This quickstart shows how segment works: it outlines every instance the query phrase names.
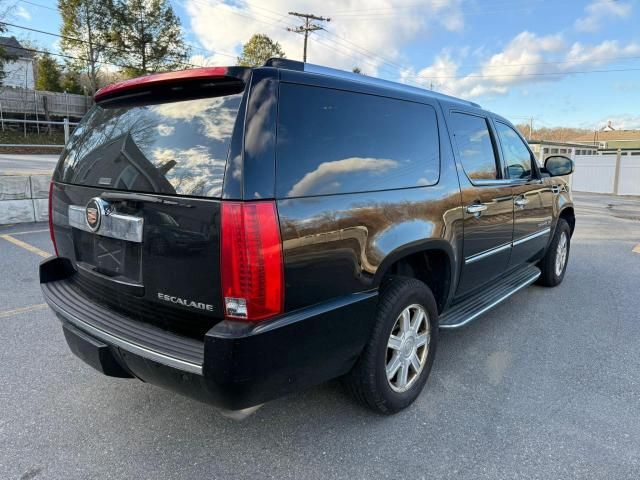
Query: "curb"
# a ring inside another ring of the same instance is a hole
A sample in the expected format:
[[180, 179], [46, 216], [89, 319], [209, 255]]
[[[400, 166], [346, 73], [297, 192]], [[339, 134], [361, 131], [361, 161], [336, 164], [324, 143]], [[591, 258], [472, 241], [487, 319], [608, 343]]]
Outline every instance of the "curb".
[[51, 175], [46, 173], [41, 175], [6, 175], [0, 176], [0, 225], [37, 222], [48, 222], [48, 194]]

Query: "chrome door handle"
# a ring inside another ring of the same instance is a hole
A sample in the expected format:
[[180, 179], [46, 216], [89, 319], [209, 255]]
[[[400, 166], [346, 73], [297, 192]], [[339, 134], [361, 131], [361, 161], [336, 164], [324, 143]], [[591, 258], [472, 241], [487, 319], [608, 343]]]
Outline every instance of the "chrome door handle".
[[482, 204], [473, 204], [466, 207], [467, 214], [468, 213], [480, 216], [479, 215], [484, 211], [487, 210], [487, 206]]
[[527, 199], [522, 197], [523, 198], [519, 198], [514, 201], [515, 205], [521, 208], [523, 208], [527, 205], [529, 201]]

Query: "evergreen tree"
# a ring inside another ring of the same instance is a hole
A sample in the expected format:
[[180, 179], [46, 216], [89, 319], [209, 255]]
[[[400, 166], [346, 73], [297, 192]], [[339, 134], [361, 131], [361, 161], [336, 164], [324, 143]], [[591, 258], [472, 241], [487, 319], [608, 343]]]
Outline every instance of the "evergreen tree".
[[62, 77], [61, 82], [61, 90], [71, 94], [83, 94], [83, 89], [80, 80], [81, 75], [78, 71], [71, 68], [67, 66]]
[[266, 35], [262, 34], [254, 34], [247, 43], [244, 44], [242, 53], [240, 57], [238, 57], [238, 65], [242, 66], [257, 67], [262, 65], [270, 58], [285, 58], [285, 53], [278, 42], [276, 42]]
[[180, 20], [167, 0], [115, 0], [111, 7], [112, 17], [112, 24], [111, 37], [117, 49], [109, 51], [109, 58], [114, 62], [125, 66], [123, 72], [125, 76], [130, 77], [142, 75], [146, 73], [180, 69], [184, 69], [189, 56], [189, 49], [182, 37], [181, 25]]
[[35, 86], [37, 90], [42, 90], [55, 92], [59, 92], [63, 91], [61, 85], [61, 69], [57, 62], [48, 53], [39, 56], [36, 60], [36, 73], [37, 71]]
[[62, 52], [79, 59], [69, 61], [68, 67], [75, 70], [84, 71], [87, 75], [92, 95], [99, 87], [99, 72], [102, 60], [106, 57], [106, 53], [112, 50], [109, 46], [110, 17], [109, 12], [110, 0], [58, 0], [58, 8], [62, 21], [60, 32], [62, 36], [60, 44]]

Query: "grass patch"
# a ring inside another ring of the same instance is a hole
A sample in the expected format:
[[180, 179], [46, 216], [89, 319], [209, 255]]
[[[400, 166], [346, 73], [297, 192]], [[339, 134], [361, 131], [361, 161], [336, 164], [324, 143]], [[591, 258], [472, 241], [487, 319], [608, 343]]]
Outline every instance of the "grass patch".
[[[61, 153], [63, 147], [48, 147], [26, 146], [8, 147], [2, 145], [13, 144], [36, 145], [64, 145], [65, 141], [64, 136], [64, 132], [57, 129], [53, 130], [50, 135], [46, 132], [46, 127], [41, 125], [41, 134], [28, 130], [25, 138], [23, 130], [8, 130], [2, 131], [0, 128], [0, 153], [7, 154], [47, 154], [51, 155]], [[33, 126], [28, 127], [33, 129]]]
[[63, 132], [54, 130], [50, 135], [46, 132], [45, 127], [42, 127], [40, 134], [28, 131], [26, 137], [22, 131], [18, 131], [0, 130], [0, 147], [4, 144], [25, 144], [48, 145], [64, 145], [65, 141]]

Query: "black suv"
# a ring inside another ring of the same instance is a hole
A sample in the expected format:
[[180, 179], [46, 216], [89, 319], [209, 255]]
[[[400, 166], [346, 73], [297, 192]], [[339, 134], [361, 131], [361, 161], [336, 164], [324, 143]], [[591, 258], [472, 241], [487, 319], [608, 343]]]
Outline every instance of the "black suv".
[[289, 392], [342, 376], [355, 397], [373, 409], [390, 414], [408, 406], [423, 389], [433, 362], [439, 329], [461, 327], [534, 281], [552, 287], [563, 281], [575, 219], [566, 177], [574, 168], [570, 159], [553, 155], [540, 168], [523, 138], [508, 121], [472, 103], [409, 86], [293, 61], [272, 59], [261, 68], [207, 68], [147, 76], [106, 87], [96, 94], [96, 103], [73, 134], [55, 170], [50, 191], [50, 225], [56, 256], [41, 263], [40, 280], [45, 298], [60, 319], [69, 346], [76, 355], [108, 376], [137, 378], [212, 403], [227, 411], [245, 411]]

